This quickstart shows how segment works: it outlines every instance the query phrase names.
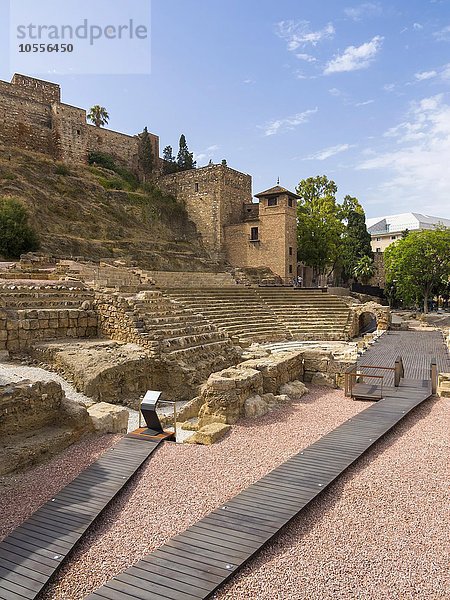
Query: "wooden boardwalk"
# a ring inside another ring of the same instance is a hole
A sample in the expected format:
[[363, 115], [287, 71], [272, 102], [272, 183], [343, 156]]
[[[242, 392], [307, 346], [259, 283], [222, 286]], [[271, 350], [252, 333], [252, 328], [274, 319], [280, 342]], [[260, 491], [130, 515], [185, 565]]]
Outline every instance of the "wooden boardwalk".
[[141, 441], [126, 437], [85, 470], [53, 498], [42, 506], [28, 519], [0, 543], [0, 600], [30, 600], [35, 598], [53, 575], [87, 529], [116, 495], [127, 483], [136, 471], [158, 446], [159, 441]]
[[209, 598], [219, 587], [250, 559], [283, 527], [334, 481], [353, 463], [411, 411], [431, 396], [431, 384], [428, 375], [432, 354], [438, 358], [442, 367], [450, 365], [448, 354], [441, 336], [427, 333], [425, 339], [414, 334], [409, 337], [402, 336], [391, 345], [391, 337], [387, 336], [376, 344], [364, 357], [364, 362], [373, 358], [373, 364], [380, 364], [380, 359], [393, 363], [401, 345], [409, 375], [399, 387], [387, 386], [385, 397], [350, 419], [275, 469], [232, 499], [88, 596], [87, 600], [123, 600], [127, 599], [146, 600], [196, 600]]
[[[450, 372], [450, 357], [441, 332], [432, 330], [430, 331], [389, 331], [379, 338], [377, 342], [358, 359], [358, 364], [371, 365], [393, 366], [397, 356], [402, 356], [405, 372], [405, 379], [416, 380], [430, 379], [430, 366], [432, 359], [436, 359], [438, 372]], [[363, 371], [370, 374], [385, 375], [385, 385], [393, 385], [393, 374], [380, 370], [373, 369]]]

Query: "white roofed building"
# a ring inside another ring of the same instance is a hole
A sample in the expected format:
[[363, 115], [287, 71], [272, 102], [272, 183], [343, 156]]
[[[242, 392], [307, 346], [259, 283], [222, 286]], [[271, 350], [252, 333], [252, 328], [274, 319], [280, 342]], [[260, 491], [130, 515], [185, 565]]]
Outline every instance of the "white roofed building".
[[366, 219], [366, 225], [372, 239], [372, 250], [376, 253], [384, 252], [389, 245], [401, 237], [402, 233], [406, 230], [412, 231], [417, 230], [433, 229], [440, 226], [450, 227], [450, 219], [425, 215], [413, 212]]

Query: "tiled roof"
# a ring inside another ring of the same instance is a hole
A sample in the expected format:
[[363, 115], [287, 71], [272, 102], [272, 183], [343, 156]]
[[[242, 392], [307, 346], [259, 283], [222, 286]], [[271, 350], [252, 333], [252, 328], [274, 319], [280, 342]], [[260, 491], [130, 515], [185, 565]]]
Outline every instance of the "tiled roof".
[[275, 186], [265, 191], [258, 193], [260, 194], [255, 194], [255, 197], [259, 198], [260, 197], [270, 196], [280, 194], [287, 194], [292, 197], [297, 198], [299, 198], [299, 196], [283, 187], [278, 185]]

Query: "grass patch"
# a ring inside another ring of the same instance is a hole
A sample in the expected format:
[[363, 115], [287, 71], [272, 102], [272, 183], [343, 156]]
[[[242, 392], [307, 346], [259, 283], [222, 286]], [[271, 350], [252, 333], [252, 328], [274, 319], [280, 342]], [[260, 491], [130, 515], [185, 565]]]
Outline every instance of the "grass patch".
[[55, 171], [54, 169], [55, 174], [63, 176], [67, 176], [71, 175], [71, 172], [69, 168], [66, 164], [62, 163], [61, 163], [56, 166]]
[[0, 179], [2, 179], [8, 181], [12, 181], [17, 179], [17, 175], [11, 172], [3, 172], [5, 173], [0, 173]]

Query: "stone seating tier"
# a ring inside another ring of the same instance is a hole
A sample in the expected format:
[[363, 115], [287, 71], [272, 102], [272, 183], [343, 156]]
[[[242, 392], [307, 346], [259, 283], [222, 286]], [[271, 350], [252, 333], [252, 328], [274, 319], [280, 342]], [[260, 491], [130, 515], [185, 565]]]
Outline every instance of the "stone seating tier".
[[346, 304], [339, 298], [318, 290], [297, 290], [289, 288], [246, 288], [237, 286], [233, 288], [191, 288], [182, 290], [173, 288], [166, 289], [165, 293], [189, 309], [200, 313], [209, 321], [215, 324], [217, 328], [234, 338], [257, 342], [295, 339], [314, 340], [348, 339], [348, 328], [349, 310]]
[[148, 271], [147, 275], [153, 279], [157, 287], [161, 289], [172, 288], [179, 288], [183, 289], [188, 288], [215, 287], [219, 289], [226, 287], [237, 288], [237, 283], [230, 273], [226, 272], [176, 272], [154, 271]]

